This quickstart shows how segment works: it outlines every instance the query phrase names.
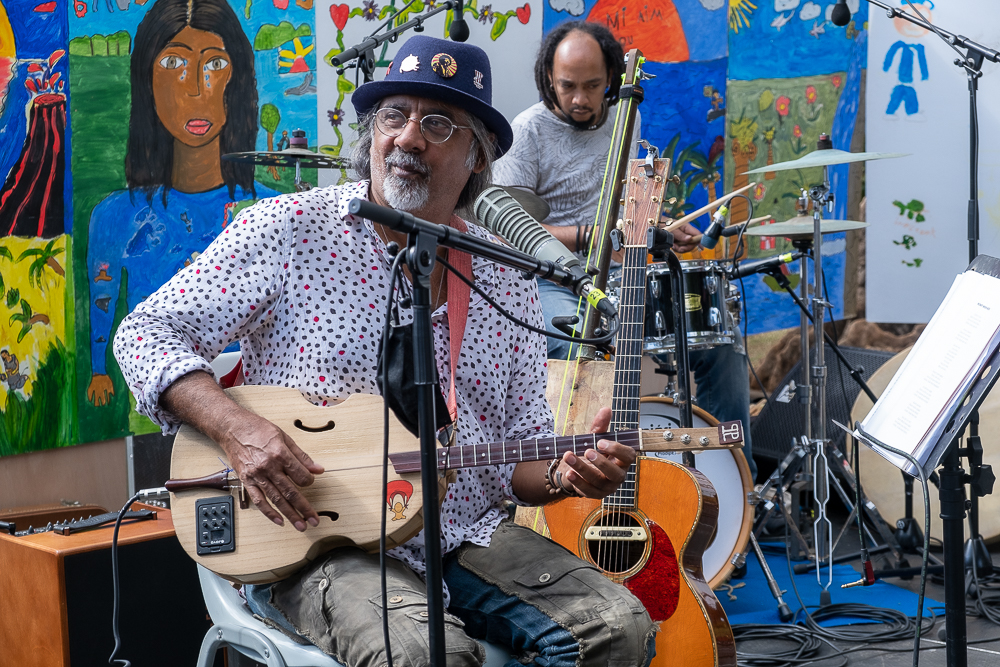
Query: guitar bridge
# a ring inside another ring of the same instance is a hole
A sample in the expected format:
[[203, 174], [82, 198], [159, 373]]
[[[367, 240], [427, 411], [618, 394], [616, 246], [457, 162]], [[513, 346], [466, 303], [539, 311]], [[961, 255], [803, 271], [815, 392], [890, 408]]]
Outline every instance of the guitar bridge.
[[588, 541], [646, 541], [648, 538], [648, 534], [645, 528], [641, 527], [596, 526], [592, 526], [585, 531], [585, 539]]

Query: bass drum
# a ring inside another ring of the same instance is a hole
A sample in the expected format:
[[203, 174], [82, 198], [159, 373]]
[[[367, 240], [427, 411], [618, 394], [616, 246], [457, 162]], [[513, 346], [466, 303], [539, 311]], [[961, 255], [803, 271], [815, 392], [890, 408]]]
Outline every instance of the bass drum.
[[[905, 516], [905, 498], [903, 478], [904, 473], [867, 446], [862, 446], [859, 453], [861, 464], [861, 483], [866, 494], [890, 525]], [[979, 530], [985, 541], [990, 544], [1000, 543], [1000, 512], [993, 511], [1000, 506], [996, 495], [990, 495], [979, 499]], [[876, 396], [880, 396], [900, 367], [912, 348], [907, 348], [886, 362], [866, 381]], [[994, 425], [1000, 425], [1000, 391], [993, 390], [989, 393], [980, 408], [980, 434], [992, 434]], [[935, 486], [930, 484], [931, 535], [940, 539], [943, 533], [943, 525], [940, 515], [940, 498]], [[850, 413], [850, 425], [864, 420], [873, 405], [864, 392], [860, 392]], [[923, 493], [919, 479], [914, 478], [912, 505], [913, 513], [922, 532], [924, 528]], [[994, 471], [1000, 470], [1000, 449], [987, 446], [984, 450], [983, 463], [992, 466]]]
[[[753, 509], [746, 498], [752, 489], [752, 481], [749, 466], [741, 449], [707, 451], [696, 454], [696, 468], [707, 476], [718, 494], [719, 514], [716, 532], [703, 556], [703, 577], [713, 589], [727, 582], [735, 567], [731, 561], [736, 554], [743, 553], [747, 546], [752, 525]], [[642, 429], [680, 427], [679, 410], [674, 406], [672, 398], [655, 396], [641, 398], [639, 425]], [[715, 427], [719, 421], [697, 406], [693, 406], [693, 428]], [[680, 453], [657, 452], [649, 454], [681, 463], [682, 457]]]

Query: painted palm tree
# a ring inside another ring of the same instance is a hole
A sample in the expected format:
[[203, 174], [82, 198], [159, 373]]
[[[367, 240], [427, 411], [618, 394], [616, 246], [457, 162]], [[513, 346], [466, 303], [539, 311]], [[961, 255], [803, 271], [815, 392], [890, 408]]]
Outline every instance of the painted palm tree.
[[671, 158], [671, 170], [673, 175], [678, 178], [668, 181], [664, 197], [665, 205], [663, 211], [664, 215], [670, 218], [678, 218], [682, 216], [693, 208], [693, 204], [688, 203], [691, 194], [698, 183], [693, 179], [693, 175], [696, 171], [686, 167], [690, 164], [696, 142], [677, 152], [678, 145], [681, 137], [679, 132], [670, 141], [660, 155]]
[[[775, 129], [772, 127], [764, 132], [763, 137], [767, 145], [767, 165], [769, 166], [774, 164], [774, 159], [773, 144], [775, 136]], [[766, 172], [764, 176], [765, 180], [774, 180], [776, 177], [776, 172], [770, 171], [772, 172]]]
[[16, 321], [22, 326], [17, 338], [19, 344], [30, 331], [33, 326], [38, 323], [47, 324], [51, 323], [49, 317], [43, 314], [35, 314], [26, 300], [20, 299], [21, 312], [11, 315], [9, 323], [12, 327]]
[[[754, 141], [758, 131], [758, 125], [753, 119], [741, 118], [730, 123], [730, 136], [731, 144], [730, 148], [734, 161], [734, 176], [733, 189], [738, 189], [750, 183], [750, 176], [746, 173], [749, 169], [751, 162], [757, 157], [758, 149]], [[730, 217], [731, 224], [737, 224], [749, 220], [749, 204], [743, 198], [733, 198]]]
[[29, 257], [35, 257], [29, 268], [29, 281], [32, 286], [42, 287], [42, 278], [46, 267], [50, 268], [54, 273], [64, 277], [66, 273], [55, 257], [64, 252], [65, 248], [55, 248], [54, 245], [57, 239], [53, 239], [43, 248], [29, 248], [21, 253], [16, 262], [20, 262]]

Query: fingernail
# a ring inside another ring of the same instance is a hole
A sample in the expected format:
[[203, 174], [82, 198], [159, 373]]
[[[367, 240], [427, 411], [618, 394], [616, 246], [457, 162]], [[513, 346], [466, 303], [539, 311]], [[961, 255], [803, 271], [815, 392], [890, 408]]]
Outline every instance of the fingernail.
[[302, 532], [306, 530], [306, 526], [304, 522], [300, 521], [296, 521], [294, 524], [295, 528], [300, 532]]
[[309, 524], [314, 527], [318, 526], [319, 521], [315, 517], [311, 517], [307, 520]]
[[277, 517], [273, 519], [274, 523], [279, 526], [283, 526], [284, 522], [282, 518], [281, 517]]
[[593, 450], [588, 449], [585, 453], [585, 457], [589, 460], [594, 462], [597, 458], [597, 454], [598, 453]]
[[597, 443], [598, 448], [603, 450], [608, 449], [609, 445], [608, 441], [602, 440]]
[[577, 461], [577, 457], [572, 453], [567, 453], [565, 457], [565, 461], [570, 465], [574, 465]]

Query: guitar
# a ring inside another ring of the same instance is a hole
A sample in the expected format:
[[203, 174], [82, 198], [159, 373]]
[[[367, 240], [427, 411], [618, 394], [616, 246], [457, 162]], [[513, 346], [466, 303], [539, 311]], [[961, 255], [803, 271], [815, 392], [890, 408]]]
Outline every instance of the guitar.
[[[380, 516], [383, 502], [389, 511], [386, 534], [387, 548], [404, 543], [422, 528], [419, 441], [390, 414], [390, 471], [386, 496], [382, 496], [382, 422], [371, 417], [382, 412], [382, 397], [357, 394], [332, 407], [313, 406], [294, 387], [240, 386], [226, 391], [242, 407], [268, 419], [290, 435], [308, 455], [327, 470], [301, 491], [320, 516], [320, 525], [300, 533], [287, 523], [279, 527], [247, 502], [239, 482], [228, 468], [223, 450], [211, 439], [186, 425], [178, 432], [172, 449], [171, 480], [167, 482], [176, 534], [184, 550], [199, 563], [224, 578], [241, 583], [270, 583], [289, 575], [330, 549], [350, 544], [375, 553], [379, 548]], [[731, 422], [715, 428], [628, 430], [607, 434], [554, 437], [442, 448], [438, 457], [441, 499], [447, 486], [445, 471], [459, 468], [552, 459], [570, 450], [580, 455], [606, 437], [641, 451], [695, 451], [742, 446], [743, 434], [740, 422]]]
[[[652, 619], [660, 623], [653, 665], [684, 665], [688, 667], [711, 667], [736, 664], [735, 642], [726, 615], [702, 573], [702, 556], [717, 525], [718, 498], [709, 480], [699, 471], [663, 459], [639, 456], [619, 489], [601, 501], [571, 498], [545, 506], [544, 514], [552, 539], [601, 569], [610, 578], [624, 585], [643, 602]], [[626, 201], [621, 228], [626, 238], [620, 297], [621, 327], [617, 336], [612, 401], [612, 431], [637, 427], [640, 403], [639, 389], [644, 327], [647, 228], [658, 219], [669, 161], [656, 159], [651, 170], [643, 160], [632, 160], [628, 172]]]

